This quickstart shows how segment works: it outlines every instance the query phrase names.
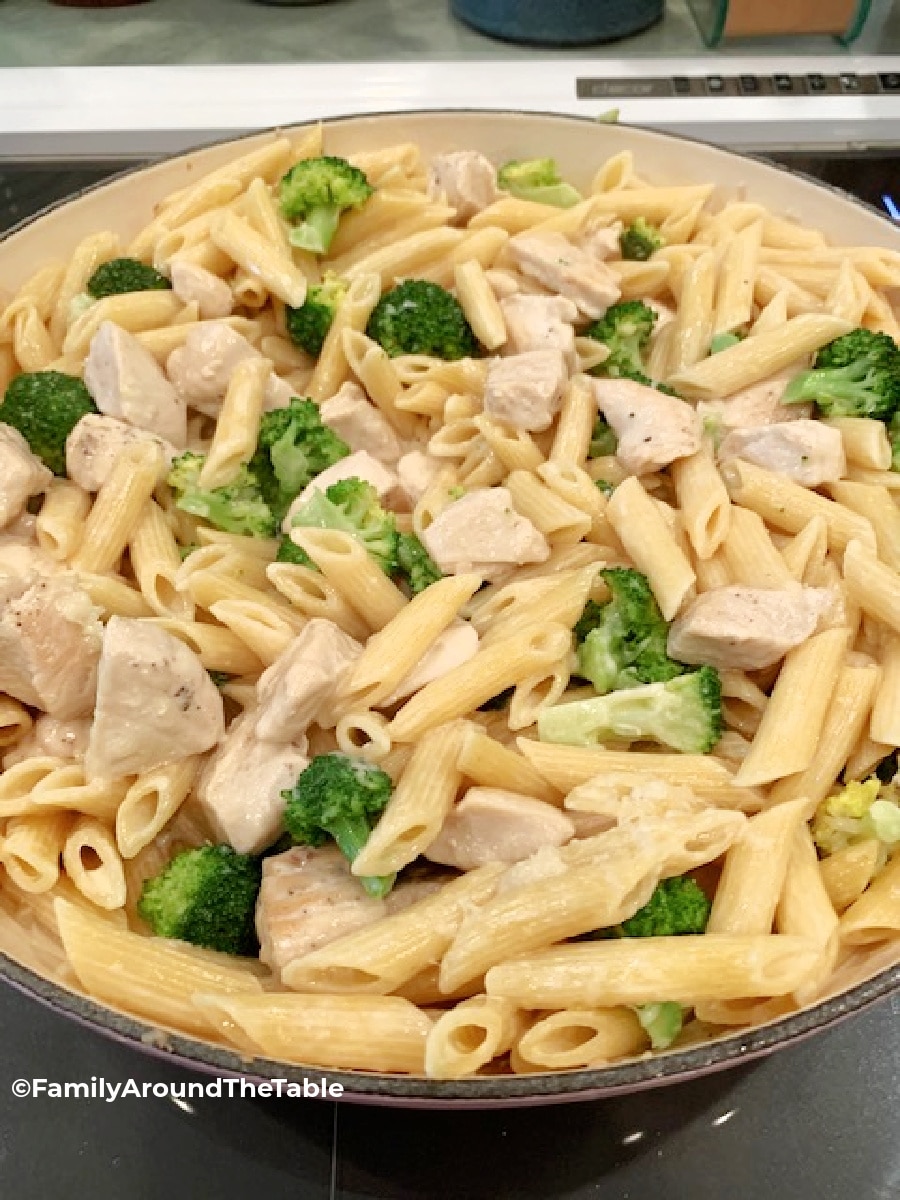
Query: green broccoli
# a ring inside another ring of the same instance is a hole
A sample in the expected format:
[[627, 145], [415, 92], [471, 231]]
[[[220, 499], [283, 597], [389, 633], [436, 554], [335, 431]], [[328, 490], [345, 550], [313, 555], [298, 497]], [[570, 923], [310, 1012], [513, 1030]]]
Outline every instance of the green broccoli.
[[526, 160], [512, 160], [504, 164], [498, 172], [498, 187], [516, 198], [567, 209], [580, 202], [583, 198], [575, 188], [563, 181], [559, 175], [556, 163], [551, 157]]
[[[646, 576], [631, 568], [611, 568], [599, 572], [611, 593], [611, 600], [601, 606], [592, 601], [576, 627], [580, 631], [578, 657], [579, 674], [590, 681], [599, 693], [631, 688], [637, 685], [668, 681], [684, 673], [687, 667], [670, 659], [667, 653], [668, 626], [661, 614]], [[586, 629], [586, 618], [592, 625]]]
[[91, 276], [85, 285], [86, 291], [91, 297], [98, 299], [113, 295], [152, 290], [170, 290], [172, 285], [170, 281], [152, 267], [145, 264], [136, 259], [127, 257], [114, 259], [100, 265]]
[[876, 839], [882, 846], [885, 859], [888, 851], [900, 842], [900, 802], [894, 785], [884, 784], [876, 775], [864, 781], [850, 781], [841, 792], [827, 798], [819, 806], [813, 819], [812, 830], [814, 841], [822, 854], [829, 855], [863, 840]]
[[717, 671], [713, 667], [705, 666], [665, 682], [658, 682], [614, 692], [587, 700], [571, 702], [543, 709], [538, 718], [538, 734], [541, 741], [564, 744], [589, 746], [611, 741], [654, 741], [686, 753], [708, 753], [717, 744], [723, 729], [721, 682]]
[[595, 485], [602, 493], [607, 498], [611, 496], [615, 489], [615, 485], [608, 481], [603, 479], [598, 479], [594, 481]]
[[653, 386], [644, 369], [642, 355], [648, 343], [657, 319], [657, 313], [644, 302], [637, 300], [628, 300], [612, 305], [601, 319], [593, 323], [586, 331], [587, 336], [604, 344], [609, 348], [610, 354], [606, 360], [591, 369], [591, 374], [616, 378], [625, 378]]
[[233, 677], [231, 674], [219, 671], [210, 670], [207, 672], [216, 687], [220, 688], [229, 682]]
[[263, 496], [259, 479], [251, 467], [243, 466], [232, 483], [218, 488], [204, 489], [200, 486], [199, 479], [206, 457], [186, 451], [173, 462], [167, 480], [176, 495], [176, 506], [181, 509], [205, 520], [215, 528], [228, 532], [258, 537], [272, 537], [276, 533], [277, 523], [272, 511]]
[[292, 529], [300, 526], [343, 530], [358, 539], [386, 574], [393, 574], [398, 568], [398, 538], [394, 515], [382, 507], [376, 490], [371, 484], [354, 477], [334, 483], [323, 492], [315, 488], [309, 499], [292, 514]]
[[414, 533], [400, 533], [397, 540], [397, 560], [400, 573], [414, 595], [420, 592], [443, 577], [441, 572], [430, 556], [419, 538]]
[[900, 410], [891, 418], [888, 428], [888, 434], [892, 450], [891, 471], [900, 472]]
[[279, 525], [296, 496], [321, 472], [350, 454], [349, 446], [330, 429], [322, 423], [318, 407], [312, 400], [294, 397], [288, 406], [264, 414], [261, 421], [257, 450], [249, 466], [259, 480], [263, 495]]
[[295, 544], [287, 533], [281, 539], [276, 556], [276, 562], [287, 563], [303, 566], [315, 570], [319, 570], [313, 561], [303, 548]]
[[618, 440], [616, 435], [603, 416], [599, 415], [596, 420], [593, 429], [589, 449], [589, 457], [603, 457], [615, 455], [617, 448]]
[[669, 1001], [634, 1006], [634, 1010], [642, 1027], [650, 1037], [652, 1050], [664, 1050], [671, 1046], [682, 1030], [685, 1011], [679, 1003]]
[[642, 937], [675, 936], [705, 933], [711, 906], [709, 899], [693, 878], [686, 875], [664, 879], [657, 885], [648, 902], [631, 917], [612, 930], [616, 937]]
[[291, 340], [313, 357], [318, 357], [337, 310], [346, 295], [348, 284], [333, 273], [327, 273], [322, 283], [308, 287], [306, 299], [302, 306], [294, 308], [289, 306], [285, 307], [285, 324]]
[[99, 412], [84, 383], [77, 377], [51, 370], [16, 375], [9, 384], [0, 407], [0, 421], [13, 427], [24, 437], [33, 453], [57, 476], [66, 476], [66, 441], [73, 428], [84, 416]]
[[384, 294], [371, 313], [366, 330], [368, 336], [378, 342], [390, 357], [408, 354], [424, 354], [451, 361], [477, 354], [478, 345], [475, 336], [458, 301], [452, 294], [434, 282], [409, 278]]
[[292, 246], [318, 254], [326, 254], [337, 230], [342, 213], [348, 209], [361, 207], [374, 192], [363, 172], [341, 157], [324, 156], [302, 160], [294, 165], [282, 178], [279, 187], [280, 210], [291, 221], [299, 222], [291, 231], [289, 236]]
[[144, 881], [137, 911], [158, 936], [182, 940], [198, 946], [231, 954], [255, 954], [257, 947], [254, 925], [255, 905], [261, 882], [260, 860], [254, 856], [238, 854], [229, 845], [206, 845], [177, 854], [159, 874]]
[[[393, 784], [390, 777], [378, 767], [364, 760], [335, 752], [316, 756], [298, 778], [293, 788], [282, 792], [286, 805], [284, 816], [285, 828], [295, 843], [320, 847], [331, 836], [347, 860], [352, 863], [366, 843], [374, 825], [390, 799]], [[376, 877], [361, 877], [360, 882], [370, 895], [381, 898], [390, 891], [396, 875]]]
[[642, 261], [648, 260], [654, 252], [662, 248], [665, 244], [665, 240], [657, 227], [649, 223], [643, 217], [638, 217], [632, 224], [623, 230], [619, 237], [620, 249], [622, 258], [627, 260]]
[[713, 336], [710, 343], [709, 352], [710, 356], [719, 353], [740, 343], [745, 338], [741, 334], [734, 332], [723, 332]]
[[819, 350], [812, 369], [797, 376], [790, 381], [782, 397], [782, 403], [789, 404], [813, 401], [825, 417], [869, 417], [889, 421], [900, 406], [900, 349], [889, 335], [862, 329], [857, 329], [834, 340]]

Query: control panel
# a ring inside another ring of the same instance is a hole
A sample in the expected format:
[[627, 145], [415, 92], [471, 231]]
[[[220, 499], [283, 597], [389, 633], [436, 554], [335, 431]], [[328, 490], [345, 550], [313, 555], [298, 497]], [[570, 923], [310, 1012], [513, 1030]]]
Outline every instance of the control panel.
[[688, 97], [831, 96], [900, 94], [900, 72], [858, 74], [853, 72], [792, 74], [785, 73], [725, 75], [721, 74], [604, 78], [579, 77], [576, 81], [577, 99], [642, 99], [673, 97]]

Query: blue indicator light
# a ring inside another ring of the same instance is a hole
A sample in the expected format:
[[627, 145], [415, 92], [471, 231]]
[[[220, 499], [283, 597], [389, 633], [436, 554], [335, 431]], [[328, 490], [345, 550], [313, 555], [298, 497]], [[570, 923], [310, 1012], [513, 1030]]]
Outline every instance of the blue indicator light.
[[896, 222], [900, 222], [900, 206], [896, 200], [889, 194], [883, 194], [881, 198], [883, 205], [891, 219]]

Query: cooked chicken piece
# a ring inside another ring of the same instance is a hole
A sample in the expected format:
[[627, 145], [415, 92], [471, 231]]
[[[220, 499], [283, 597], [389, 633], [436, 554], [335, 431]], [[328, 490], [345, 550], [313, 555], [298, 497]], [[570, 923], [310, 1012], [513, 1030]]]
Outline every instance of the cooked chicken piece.
[[585, 317], [595, 319], [602, 317], [610, 306], [620, 299], [621, 291], [616, 276], [605, 264], [558, 233], [521, 233], [508, 242], [509, 253], [520, 270], [525, 274], [537, 280], [551, 291], [560, 294], [573, 302]]
[[846, 459], [842, 436], [839, 430], [815, 420], [801, 419], [792, 421], [733, 431], [722, 441], [718, 454], [720, 461], [736, 458], [740, 458], [775, 472], [809, 488], [840, 480], [846, 471]]
[[413, 451], [402, 455], [397, 464], [399, 490], [410, 508], [414, 507], [438, 476], [444, 465], [438, 460], [421, 451]]
[[781, 405], [780, 401], [788, 382], [804, 367], [800, 363], [794, 368], [789, 368], [765, 380], [734, 393], [725, 400], [702, 401], [697, 404], [697, 411], [703, 421], [709, 419], [726, 431], [810, 418], [812, 411], [812, 404]]
[[66, 466], [68, 477], [87, 491], [96, 492], [105, 484], [122, 451], [129, 445], [140, 442], [154, 442], [162, 448], [167, 469], [179, 452], [173, 444], [158, 436], [113, 417], [93, 414], [88, 414], [75, 425], [66, 441]]
[[106, 627], [99, 669], [95, 715], [85, 762], [88, 778], [116, 778], [141, 773], [211, 749], [224, 735], [224, 718], [222, 697], [194, 651], [167, 631], [147, 621], [112, 616]]
[[702, 424], [693, 407], [687, 403], [651, 387], [627, 379], [603, 378], [593, 380], [593, 389], [599, 408], [618, 437], [617, 456], [623, 467], [630, 473], [638, 475], [658, 470], [676, 460], [696, 453], [701, 444]]
[[431, 161], [428, 185], [429, 196], [436, 200], [445, 199], [447, 204], [456, 209], [456, 221], [460, 224], [466, 223], [471, 217], [494, 202], [499, 196], [496, 181], [496, 170], [491, 162], [483, 155], [475, 151], [465, 150], [435, 156]]
[[474, 490], [446, 507], [423, 532], [422, 539], [429, 553], [444, 574], [474, 572], [489, 580], [509, 566], [547, 561], [550, 551], [547, 541], [531, 521], [515, 511], [509, 490], [500, 486]]
[[388, 707], [413, 694], [428, 683], [440, 678], [474, 657], [478, 650], [479, 638], [476, 629], [466, 621], [456, 621], [441, 633], [414, 668], [400, 682], [394, 692], [382, 702], [382, 706]]
[[383, 918], [388, 912], [385, 900], [368, 896], [357, 878], [351, 874], [348, 862], [335, 846], [319, 848], [298, 847], [264, 859], [261, 885], [256, 908], [256, 927], [260, 945], [260, 959], [279, 975], [287, 964], [343, 936]]
[[24, 510], [4, 528], [0, 529], [0, 548], [11, 546], [33, 546], [36, 538], [36, 517]]
[[25, 439], [18, 430], [4, 423], [0, 423], [0, 529], [7, 527], [23, 512], [30, 497], [47, 490], [53, 478], [52, 472], [31, 451]]
[[258, 706], [255, 724], [255, 736], [267, 742], [296, 742], [304, 733], [314, 717], [324, 719], [323, 709], [334, 697], [349, 670], [362, 652], [362, 646], [330, 620], [313, 618], [260, 678], [257, 687]]
[[[166, 363], [166, 371], [180, 398], [187, 406], [209, 416], [217, 417], [235, 366], [248, 358], [259, 357], [259, 351], [242, 335], [222, 321], [199, 322], [189, 333], [183, 345], [172, 351]], [[273, 372], [268, 378], [263, 405], [267, 411], [287, 406], [294, 393], [293, 388]]]
[[90, 736], [91, 720], [86, 717], [63, 720], [42, 713], [38, 718], [29, 734], [14, 746], [3, 759], [4, 769], [34, 756], [48, 756], [64, 759], [78, 760], [84, 757]]
[[302, 735], [295, 744], [276, 744], [260, 741], [255, 734], [256, 714], [252, 709], [235, 720], [201, 772], [196, 794], [216, 835], [240, 853], [258, 853], [275, 841], [281, 830], [285, 802], [282, 791], [292, 788], [301, 772], [309, 765], [306, 740]]
[[485, 414], [507, 423], [515, 428], [532, 431], [542, 431], [549, 428], [560, 406], [567, 381], [566, 359], [559, 348], [530, 351], [492, 360], [488, 363], [483, 404]]
[[569, 816], [550, 804], [503, 789], [487, 787], [471, 787], [446, 818], [438, 836], [424, 852], [428, 859], [465, 871], [493, 861], [512, 863], [526, 859], [544, 846], [558, 847], [570, 841], [575, 833], [575, 825]]
[[758, 670], [775, 664], [791, 649], [801, 644], [815, 632], [819, 620], [833, 602], [829, 589], [804, 587], [797, 584], [783, 589], [767, 589], [739, 586], [730, 586], [712, 589], [699, 596], [671, 625], [668, 637], [668, 653], [674, 660], [692, 664], [706, 664], [722, 669]]
[[285, 533], [290, 530], [294, 515], [310, 498], [315, 491], [325, 492], [327, 488], [333, 484], [346, 479], [357, 478], [369, 483], [376, 489], [380, 499], [384, 499], [397, 488], [398, 478], [395, 473], [366, 451], [359, 451], [340, 460], [317, 475], [292, 503], [285, 517], [282, 528]]
[[62, 719], [84, 716], [92, 711], [97, 685], [97, 670], [103, 632], [98, 610], [72, 576], [39, 576], [32, 571], [22, 574], [6, 573], [0, 566], [0, 691]]
[[578, 320], [578, 310], [572, 302], [560, 296], [545, 296], [517, 294], [501, 300], [500, 305], [506, 324], [508, 339], [505, 348], [509, 353], [520, 354], [529, 351], [557, 350], [563, 353], [568, 363], [574, 362], [575, 344], [575, 332], [572, 324]]
[[602, 260], [621, 258], [620, 236], [623, 230], [623, 223], [617, 221], [608, 226], [602, 226], [579, 238], [579, 245], [595, 258]]
[[56, 576], [65, 573], [65, 566], [41, 549], [33, 542], [6, 540], [5, 535], [0, 535], [0, 606], [8, 599], [16, 598], [22, 594], [23, 589], [40, 577]]
[[401, 455], [402, 449], [398, 437], [388, 421], [376, 406], [370, 402], [361, 388], [352, 382], [346, 382], [337, 393], [320, 405], [320, 415], [323, 423], [331, 428], [354, 451], [366, 451], [385, 464], [395, 464]]
[[233, 309], [233, 296], [230, 288], [225, 281], [198, 264], [175, 257], [170, 261], [170, 276], [174, 293], [185, 304], [197, 303], [201, 320], [214, 320], [230, 316]]
[[108, 416], [116, 417], [137, 428], [147, 430], [183, 450], [186, 443], [186, 406], [150, 352], [131, 334], [110, 321], [104, 321], [91, 341], [84, 368], [84, 381], [100, 412]]

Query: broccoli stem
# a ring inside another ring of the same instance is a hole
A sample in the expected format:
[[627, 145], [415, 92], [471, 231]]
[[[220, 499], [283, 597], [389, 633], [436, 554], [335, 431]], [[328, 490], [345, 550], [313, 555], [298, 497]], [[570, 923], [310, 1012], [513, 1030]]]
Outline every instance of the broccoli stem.
[[311, 209], [302, 223], [291, 231], [290, 238], [292, 245], [322, 255], [327, 252], [338, 227], [341, 211], [337, 206], [322, 206]]
[[[331, 836], [347, 860], [352, 863], [368, 840], [371, 831], [365, 816], [340, 815], [323, 825]], [[390, 892], [396, 877], [396, 873], [386, 876], [361, 876], [359, 880], [366, 892], [376, 898], [382, 898]]]

